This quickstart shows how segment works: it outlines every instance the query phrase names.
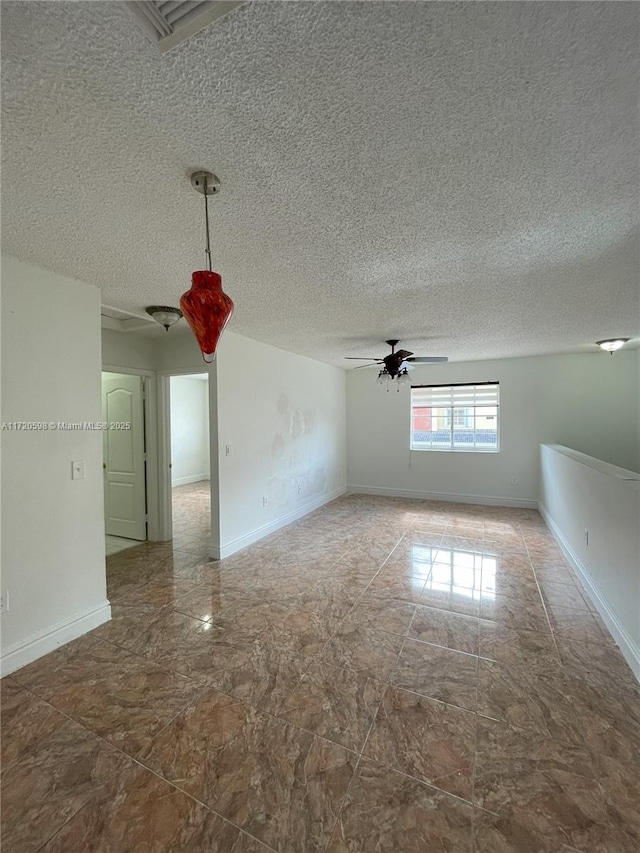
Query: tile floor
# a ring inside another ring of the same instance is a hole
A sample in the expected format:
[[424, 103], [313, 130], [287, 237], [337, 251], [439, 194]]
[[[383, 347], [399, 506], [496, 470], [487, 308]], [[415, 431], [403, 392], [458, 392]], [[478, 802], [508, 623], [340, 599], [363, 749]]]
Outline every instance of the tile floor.
[[110, 556], [119, 552], [138, 545], [141, 543], [137, 540], [109, 535], [105, 535], [105, 545], [106, 555]]
[[639, 853], [640, 837], [640, 688], [536, 512], [354, 496], [342, 498], [222, 562], [207, 561], [207, 483], [177, 493], [174, 545], [146, 543], [108, 558], [108, 585], [113, 621], [2, 680], [3, 853], [60, 852], [314, 853]]

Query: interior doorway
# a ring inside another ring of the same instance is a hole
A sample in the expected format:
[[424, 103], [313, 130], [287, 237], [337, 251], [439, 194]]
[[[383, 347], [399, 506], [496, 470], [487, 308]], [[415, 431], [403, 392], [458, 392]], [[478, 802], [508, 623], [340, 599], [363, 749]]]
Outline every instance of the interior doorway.
[[174, 549], [204, 557], [209, 555], [211, 534], [211, 509], [210, 482], [211, 476], [209, 406], [209, 375], [205, 373], [170, 375], [170, 425], [172, 532]]
[[140, 375], [102, 372], [102, 381], [103, 459], [105, 523], [106, 552], [107, 556], [147, 540], [147, 465], [145, 393], [146, 378]]

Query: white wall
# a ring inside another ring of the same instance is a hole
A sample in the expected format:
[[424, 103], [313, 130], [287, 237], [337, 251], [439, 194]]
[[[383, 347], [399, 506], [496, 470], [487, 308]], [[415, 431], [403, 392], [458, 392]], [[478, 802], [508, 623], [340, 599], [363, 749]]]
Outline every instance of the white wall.
[[209, 422], [209, 391], [207, 373], [198, 375], [172, 376], [170, 380], [171, 442], [172, 485], [176, 486], [210, 479]]
[[[106, 596], [102, 472], [102, 432], [88, 430], [6, 431], [2, 431], [2, 591], [9, 593], [10, 610], [1, 614], [2, 672], [7, 673], [111, 618]], [[101, 422], [100, 293], [95, 288], [6, 257], [2, 259], [2, 411], [4, 422]], [[84, 460], [87, 479], [71, 480], [71, 461]]]
[[195, 373], [211, 372], [213, 368], [204, 362], [195, 337], [186, 326], [186, 321], [180, 319], [178, 327], [172, 327], [167, 334], [161, 336], [155, 340], [155, 363], [157, 371], [191, 371]]
[[217, 356], [220, 505], [221, 554], [225, 556], [343, 493], [346, 486], [345, 441], [345, 373], [340, 369], [227, 332], [221, 338]]
[[156, 369], [157, 355], [157, 339], [109, 329], [101, 329], [102, 343], [102, 362], [105, 367], [115, 367], [153, 371]]
[[497, 454], [409, 451], [410, 411], [409, 390], [387, 392], [375, 383], [375, 370], [348, 371], [347, 385], [347, 434], [348, 486], [350, 490], [479, 501], [537, 505], [539, 476], [538, 448], [541, 443], [560, 443], [626, 468], [640, 469], [639, 386], [639, 364], [636, 352], [623, 351], [611, 356], [602, 352], [597, 353], [461, 363], [416, 367], [410, 376], [413, 384], [469, 383], [496, 380], [500, 382], [500, 450]]
[[[640, 475], [598, 461], [563, 447], [546, 445], [541, 447], [541, 474], [540, 507], [547, 523], [586, 585], [594, 602], [640, 681]], [[588, 543], [584, 531], [588, 530]]]

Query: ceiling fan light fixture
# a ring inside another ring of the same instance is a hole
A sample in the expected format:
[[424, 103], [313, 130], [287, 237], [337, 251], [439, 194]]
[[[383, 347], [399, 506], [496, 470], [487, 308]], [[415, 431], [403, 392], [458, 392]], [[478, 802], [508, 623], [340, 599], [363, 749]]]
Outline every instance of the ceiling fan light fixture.
[[399, 391], [401, 387], [405, 387], [410, 386], [411, 380], [406, 366], [400, 373], [397, 378], [398, 390]]
[[401, 342], [396, 339], [390, 339], [385, 342], [391, 347], [391, 353], [383, 358], [356, 356], [345, 356], [347, 360], [368, 361], [372, 364], [359, 365], [354, 369], [359, 369], [363, 367], [376, 366], [379, 370], [376, 382], [378, 385], [385, 386], [387, 392], [394, 379], [397, 392], [402, 387], [412, 384], [408, 372], [417, 364], [443, 363], [448, 361], [448, 357], [422, 356], [415, 356], [412, 352], [402, 349], [396, 351], [396, 345]]
[[383, 368], [379, 373], [376, 381], [379, 385], [387, 387], [387, 391], [392, 378], [386, 368]]
[[596, 342], [596, 344], [604, 350], [612, 354], [616, 351], [622, 348], [630, 339], [625, 337], [621, 337], [619, 338], [607, 339]]
[[182, 311], [177, 308], [166, 306], [148, 306], [145, 310], [154, 320], [164, 327], [166, 331], [180, 319], [183, 315]]

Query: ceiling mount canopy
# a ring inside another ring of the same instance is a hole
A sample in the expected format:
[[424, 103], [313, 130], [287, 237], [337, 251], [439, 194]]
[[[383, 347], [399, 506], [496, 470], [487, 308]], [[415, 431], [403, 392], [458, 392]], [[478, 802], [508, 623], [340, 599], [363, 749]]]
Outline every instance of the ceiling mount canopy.
[[214, 360], [218, 341], [233, 312], [234, 305], [232, 300], [222, 289], [222, 277], [217, 273], [212, 271], [208, 198], [219, 193], [221, 184], [218, 178], [211, 172], [201, 170], [193, 173], [190, 178], [191, 186], [198, 192], [204, 195], [207, 269], [193, 272], [191, 289], [182, 295], [180, 302], [181, 309], [198, 342], [205, 362], [210, 363]]

